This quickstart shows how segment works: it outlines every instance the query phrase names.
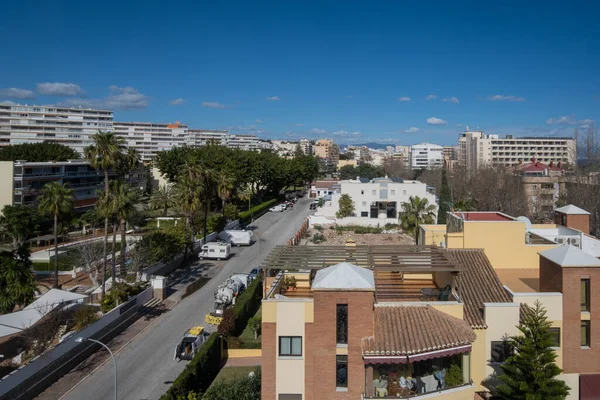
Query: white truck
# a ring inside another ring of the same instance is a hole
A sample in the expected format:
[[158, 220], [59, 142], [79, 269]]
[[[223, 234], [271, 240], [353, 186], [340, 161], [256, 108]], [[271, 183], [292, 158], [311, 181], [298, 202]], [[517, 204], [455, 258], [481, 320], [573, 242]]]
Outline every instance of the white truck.
[[180, 343], [176, 347], [174, 357], [174, 359], [185, 360], [192, 360], [195, 355], [202, 345], [207, 339], [210, 335], [210, 333], [206, 332], [202, 326], [195, 326], [197, 327], [190, 328], [184, 335]]
[[212, 242], [203, 245], [200, 252], [198, 256], [200, 260], [207, 259], [213, 259], [220, 260], [229, 258], [231, 254], [231, 244], [224, 242]]
[[242, 230], [226, 230], [219, 233], [218, 238], [224, 241], [236, 246], [245, 245], [249, 245], [253, 243], [254, 236], [252, 231]]

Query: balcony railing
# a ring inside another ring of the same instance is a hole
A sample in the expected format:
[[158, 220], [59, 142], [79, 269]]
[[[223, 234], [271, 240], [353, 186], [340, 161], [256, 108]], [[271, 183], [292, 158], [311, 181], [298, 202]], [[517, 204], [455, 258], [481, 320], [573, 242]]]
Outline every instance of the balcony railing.
[[367, 394], [364, 395], [363, 399], [399, 399], [418, 398], [422, 396], [440, 395], [449, 394], [454, 392], [458, 392], [464, 390], [472, 389], [473, 387], [472, 380], [471, 382], [456, 386], [451, 387], [447, 387], [443, 389], [421, 393], [415, 393], [414, 391], [410, 393], [407, 390], [406, 395], [399, 394], [392, 396], [388, 395], [384, 395], [370, 396]]

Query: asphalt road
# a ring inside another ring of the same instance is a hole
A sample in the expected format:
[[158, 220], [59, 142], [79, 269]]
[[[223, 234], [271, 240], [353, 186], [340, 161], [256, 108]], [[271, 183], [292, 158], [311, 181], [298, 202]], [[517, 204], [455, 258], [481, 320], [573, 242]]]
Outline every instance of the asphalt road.
[[[237, 249], [236, 253], [220, 270], [217, 274], [198, 291], [183, 300], [170, 311], [161, 316], [158, 321], [116, 355], [119, 373], [118, 380], [118, 389], [119, 399], [128, 400], [152, 400], [157, 399], [168, 390], [171, 384], [185, 367], [186, 362], [178, 362], [173, 360], [174, 349], [184, 332], [189, 328], [196, 325], [204, 325], [204, 315], [213, 309], [213, 295], [218, 285], [224, 282], [227, 277], [236, 272], [248, 272], [262, 262], [274, 246], [285, 244], [298, 228], [304, 217], [309, 214], [310, 199], [302, 198], [293, 209], [278, 213], [269, 212], [250, 225], [261, 242], [250, 246]], [[71, 400], [105, 400], [113, 397], [113, 364], [108, 362], [82, 382], [64, 398]]]

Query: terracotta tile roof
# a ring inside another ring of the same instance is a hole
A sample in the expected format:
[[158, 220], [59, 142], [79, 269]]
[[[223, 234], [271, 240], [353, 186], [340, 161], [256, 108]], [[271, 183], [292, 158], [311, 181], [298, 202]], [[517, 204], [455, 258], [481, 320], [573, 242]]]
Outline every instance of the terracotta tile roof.
[[417, 305], [413, 306], [384, 306], [375, 308], [374, 325], [374, 337], [363, 338], [363, 355], [386, 355], [395, 356], [410, 355], [471, 344], [476, 338], [475, 334], [466, 322], [435, 309], [430, 305]]
[[318, 181], [312, 182], [312, 186], [313, 186], [317, 189], [327, 189], [331, 190], [336, 187], [339, 187], [339, 180], [322, 180]]
[[511, 298], [506, 291], [483, 250], [479, 249], [448, 249], [446, 253], [447, 258], [458, 266], [464, 269], [460, 272], [459, 281], [458, 294], [461, 300], [464, 304], [464, 319], [470, 324], [472, 328], [487, 329], [483, 313], [484, 303], [493, 303], [512, 302]]
[[528, 305], [525, 303], [520, 303], [520, 310], [519, 321], [522, 322], [527, 314], [528, 312], [532, 311], [532, 308]]

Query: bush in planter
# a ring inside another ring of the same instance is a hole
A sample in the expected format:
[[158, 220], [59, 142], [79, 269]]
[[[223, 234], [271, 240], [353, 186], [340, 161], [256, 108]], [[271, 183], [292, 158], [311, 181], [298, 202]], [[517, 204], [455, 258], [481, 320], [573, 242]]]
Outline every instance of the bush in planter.
[[451, 365], [446, 375], [445, 379], [446, 387], [450, 388], [453, 387], [463, 384], [463, 377], [462, 372], [460, 368], [457, 364], [451, 364]]
[[312, 243], [317, 244], [318, 244], [322, 243], [326, 241], [326, 239], [324, 235], [320, 233], [315, 233], [312, 238]]
[[128, 301], [131, 297], [136, 295], [140, 293], [147, 287], [147, 283], [143, 282], [138, 282], [133, 285], [130, 285], [125, 282], [117, 282], [105, 296], [101, 303], [101, 309], [103, 313], [109, 312], [113, 309], [118, 305]]
[[95, 322], [98, 318], [96, 314], [96, 308], [88, 305], [84, 305], [84, 306], [78, 309], [74, 314], [74, 321], [75, 325], [74, 328], [78, 331]]
[[236, 326], [236, 316], [231, 308], [224, 310], [223, 314], [223, 318], [218, 326], [217, 330], [218, 334], [224, 337], [228, 337], [232, 336]]

